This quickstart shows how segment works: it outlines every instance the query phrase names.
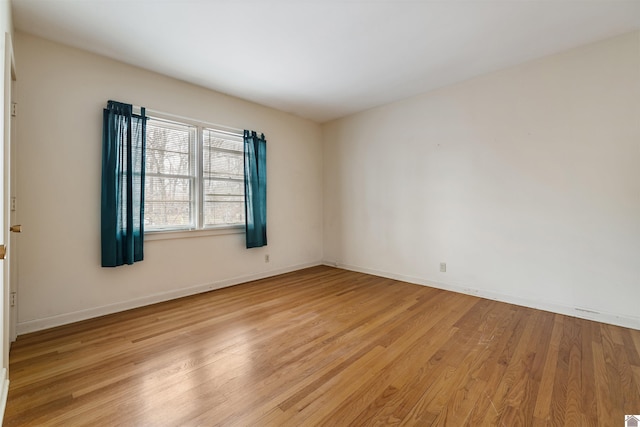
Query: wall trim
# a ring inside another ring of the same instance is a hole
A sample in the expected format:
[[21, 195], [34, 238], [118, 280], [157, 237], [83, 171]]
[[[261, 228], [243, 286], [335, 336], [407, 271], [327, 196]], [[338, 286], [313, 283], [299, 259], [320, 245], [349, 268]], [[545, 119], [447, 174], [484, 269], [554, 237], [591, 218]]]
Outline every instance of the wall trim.
[[68, 324], [119, 312], [180, 298], [240, 284], [279, 275], [306, 268], [322, 265], [321, 261], [296, 265], [218, 281], [165, 292], [158, 293], [130, 300], [63, 314], [17, 323], [17, 334], [21, 335]]
[[479, 289], [468, 286], [425, 279], [352, 265], [344, 264], [328, 260], [322, 260], [324, 265], [401, 281], [479, 297], [507, 303], [569, 316], [594, 321], [640, 330], [640, 317], [630, 316], [623, 316], [618, 314], [605, 312], [590, 308], [570, 306], [549, 301], [529, 299], [507, 294]]
[[9, 387], [9, 381], [7, 377], [7, 369], [2, 367], [2, 372], [0, 375], [0, 380], [2, 388], [0, 392], [0, 425], [2, 425], [4, 417], [8, 395]]
[[[223, 288], [291, 272], [319, 265], [323, 265], [402, 281], [410, 283], [498, 301], [604, 323], [640, 330], [640, 317], [622, 316], [618, 314], [603, 312], [588, 308], [571, 306], [548, 301], [527, 299], [508, 294], [477, 289], [472, 287], [426, 279], [358, 266], [338, 263], [334, 261], [324, 260], [320, 262], [307, 263], [219, 281], [166, 292], [159, 293], [131, 300], [54, 316], [17, 323], [17, 334], [21, 335], [63, 325], [153, 304]], [[5, 403], [9, 383], [6, 377], [6, 370], [2, 370], [5, 376], [0, 376], [3, 387], [0, 404], [0, 410]]]

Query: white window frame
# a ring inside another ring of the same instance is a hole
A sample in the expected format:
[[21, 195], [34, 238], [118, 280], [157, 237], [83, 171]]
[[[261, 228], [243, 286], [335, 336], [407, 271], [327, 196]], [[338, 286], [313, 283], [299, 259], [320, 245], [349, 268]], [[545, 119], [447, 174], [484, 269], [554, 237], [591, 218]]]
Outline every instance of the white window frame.
[[145, 240], [160, 240], [178, 238], [186, 238], [216, 235], [245, 233], [245, 224], [204, 226], [204, 199], [203, 195], [204, 189], [203, 162], [204, 130], [209, 130], [222, 135], [227, 135], [232, 139], [243, 139], [243, 131], [223, 126], [152, 110], [146, 109], [146, 116], [151, 119], [195, 127], [196, 131], [195, 140], [192, 147], [195, 151], [193, 158], [195, 165], [195, 178], [193, 182], [195, 186], [192, 190], [191, 210], [195, 217], [192, 221], [190, 226], [184, 227], [170, 227], [147, 230], [145, 226]]

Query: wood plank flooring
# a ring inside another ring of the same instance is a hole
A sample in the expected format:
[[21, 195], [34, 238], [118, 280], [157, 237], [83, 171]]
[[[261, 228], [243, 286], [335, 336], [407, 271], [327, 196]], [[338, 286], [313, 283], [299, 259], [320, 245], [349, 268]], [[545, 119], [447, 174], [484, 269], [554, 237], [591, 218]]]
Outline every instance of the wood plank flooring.
[[315, 426], [378, 425], [623, 426], [625, 414], [640, 414], [640, 331], [617, 327], [377, 277], [322, 266], [19, 337], [10, 354], [10, 388], [5, 419], [5, 426], [214, 426]]

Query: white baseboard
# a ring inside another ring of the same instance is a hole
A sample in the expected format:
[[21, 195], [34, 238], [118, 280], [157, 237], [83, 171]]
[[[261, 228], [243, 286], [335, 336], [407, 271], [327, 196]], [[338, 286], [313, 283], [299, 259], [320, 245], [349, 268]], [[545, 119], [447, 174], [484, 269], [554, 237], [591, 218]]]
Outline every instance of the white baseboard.
[[198, 285], [166, 292], [159, 293], [131, 300], [58, 315], [44, 318], [20, 322], [15, 326], [19, 335], [46, 329], [131, 309], [166, 301], [244, 283], [319, 265], [322, 262], [314, 262], [277, 269], [223, 280], [212, 283]]
[[569, 306], [549, 301], [527, 299], [512, 295], [477, 289], [469, 286], [447, 283], [367, 268], [342, 264], [329, 260], [323, 260], [323, 264], [329, 266], [373, 275], [454, 292], [470, 295], [512, 304], [542, 310], [564, 315], [610, 324], [640, 330], [640, 317], [630, 316], [625, 316], [613, 313], [602, 312], [598, 310], [582, 307]]
[[5, 412], [8, 395], [9, 387], [9, 381], [7, 377], [7, 372], [6, 368], [2, 368], [0, 375], [1, 388], [0, 395], [0, 425], [3, 425], [3, 420]]

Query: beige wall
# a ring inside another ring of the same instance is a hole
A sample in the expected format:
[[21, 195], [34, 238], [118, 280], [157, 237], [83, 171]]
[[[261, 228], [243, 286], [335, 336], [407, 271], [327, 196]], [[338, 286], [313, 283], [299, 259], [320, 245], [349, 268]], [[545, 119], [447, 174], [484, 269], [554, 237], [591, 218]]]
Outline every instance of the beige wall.
[[[18, 332], [22, 333], [151, 302], [187, 294], [319, 263], [322, 253], [322, 155], [320, 126], [312, 122], [78, 50], [18, 32], [16, 38], [16, 60], [19, 65], [18, 94], [18, 218], [24, 227], [19, 244], [19, 309]], [[100, 190], [102, 110], [109, 99], [145, 106], [155, 110], [242, 129], [246, 128], [264, 132], [268, 141], [268, 222], [269, 246], [248, 250], [244, 248], [244, 234], [236, 234], [145, 242], [145, 261], [134, 265], [108, 269], [100, 268]], [[266, 253], [271, 256], [268, 264], [263, 260]]]
[[[349, 268], [639, 328], [638, 302], [640, 298], [640, 33], [636, 32], [552, 56], [338, 120], [324, 126], [324, 261]], [[447, 273], [439, 272], [439, 262], [447, 262]]]

